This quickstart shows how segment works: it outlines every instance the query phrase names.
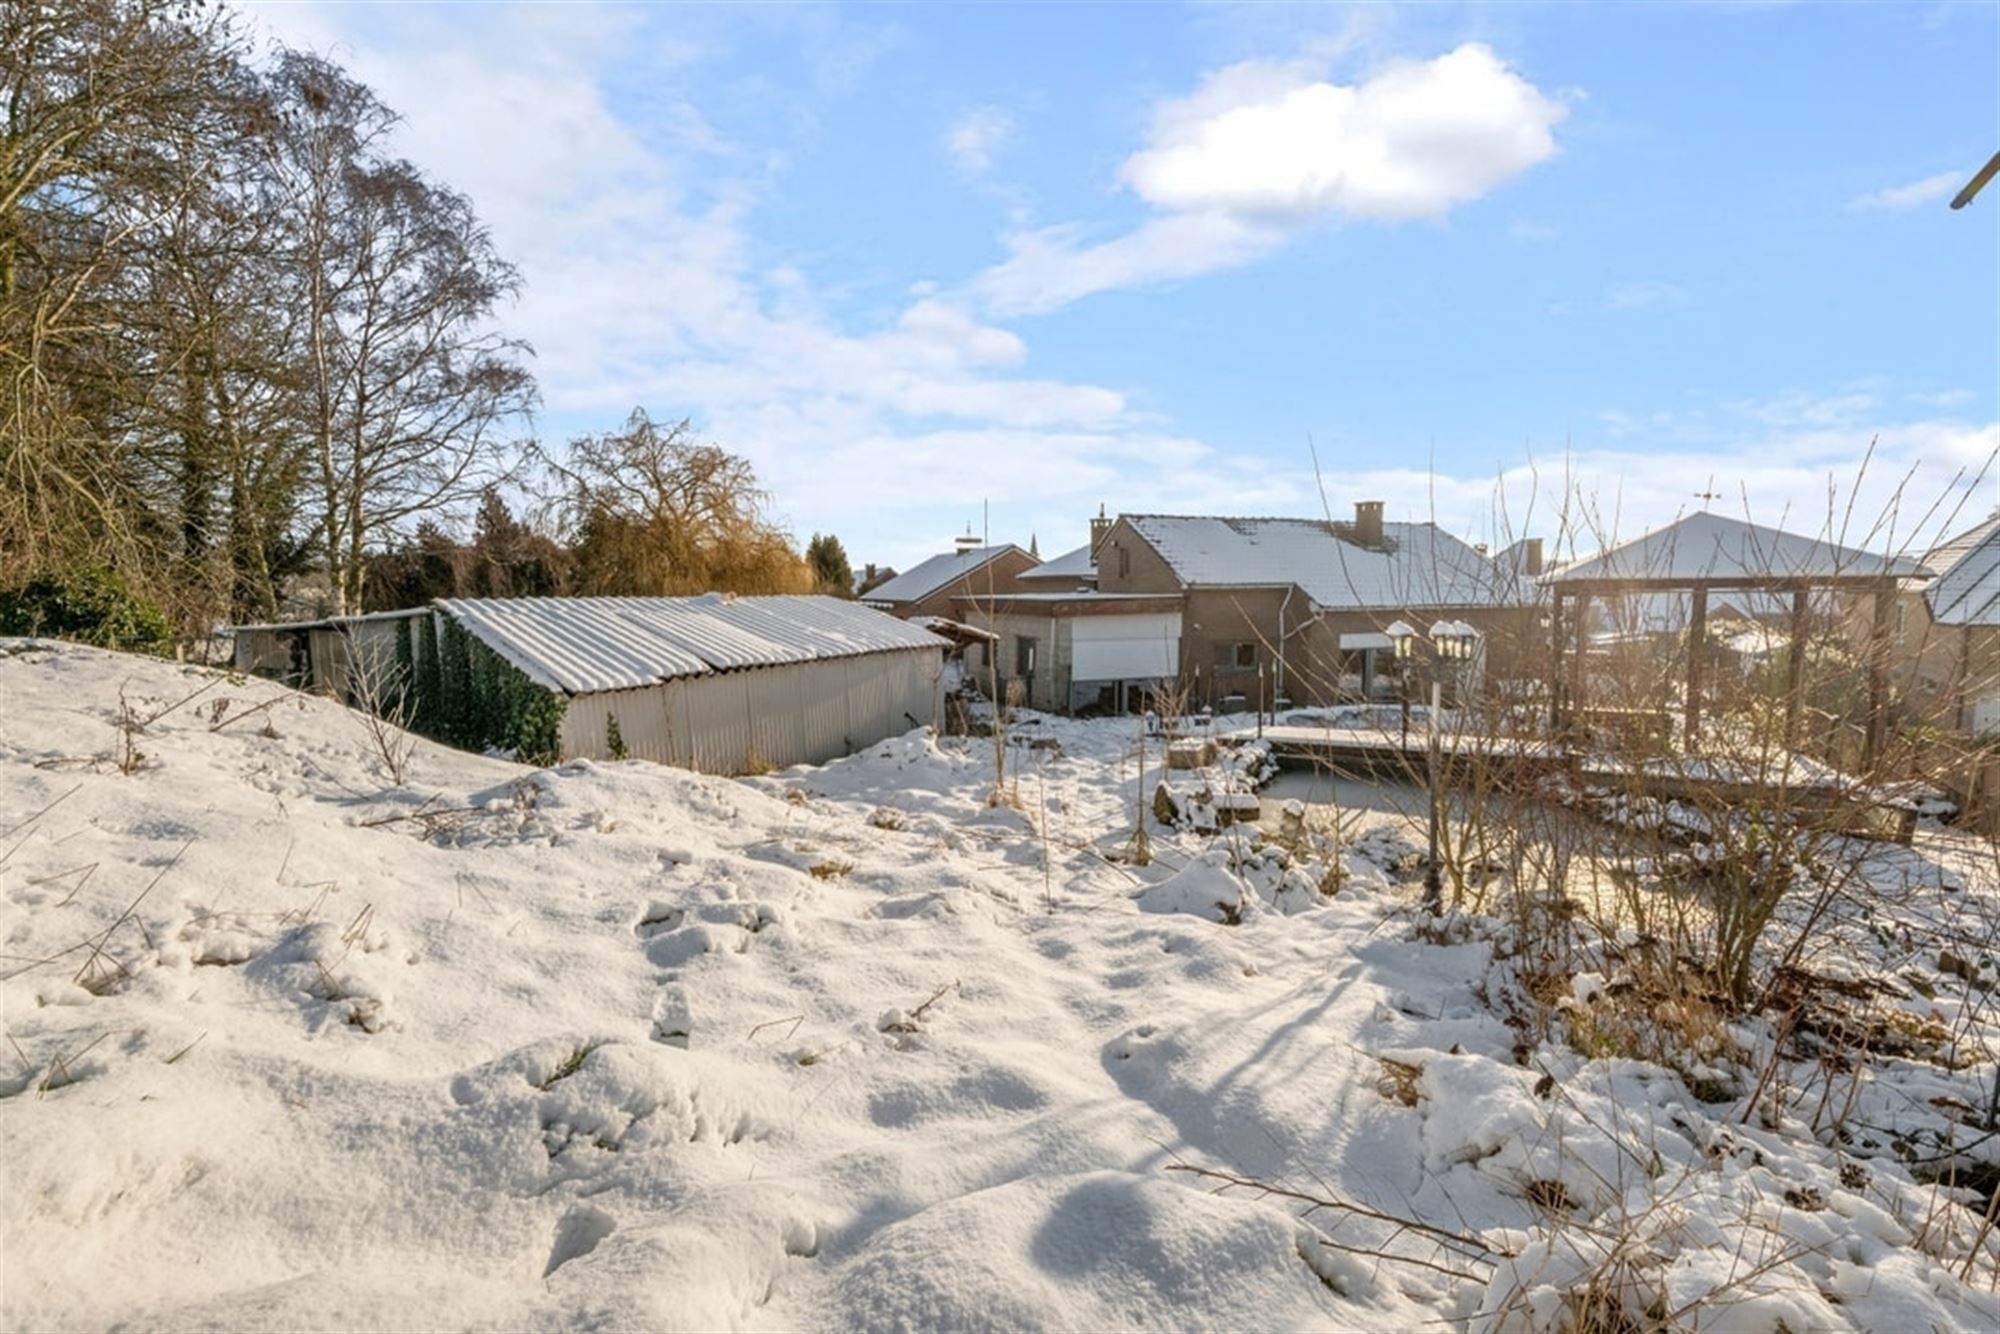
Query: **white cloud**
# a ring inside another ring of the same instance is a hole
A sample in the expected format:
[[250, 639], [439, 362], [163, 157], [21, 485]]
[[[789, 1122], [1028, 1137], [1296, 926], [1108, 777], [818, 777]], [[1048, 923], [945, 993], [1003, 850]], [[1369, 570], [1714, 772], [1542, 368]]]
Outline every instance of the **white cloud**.
[[1241, 66], [1219, 72], [1193, 98], [1161, 108], [1150, 147], [1128, 159], [1120, 175], [1141, 197], [1158, 206], [1178, 210], [1223, 209], [1239, 213], [1290, 215], [1326, 214], [1391, 220], [1437, 216], [1492, 189], [1557, 152], [1552, 130], [1568, 110], [1512, 70], [1487, 46], [1470, 42], [1430, 61], [1397, 63], [1354, 85], [1307, 79], [1296, 66]]
[[1000, 314], [1044, 312], [1099, 292], [1193, 276], [1247, 262], [1283, 244], [1284, 233], [1265, 224], [1242, 220], [1225, 212], [1168, 215], [1147, 221], [1131, 232], [1100, 242], [1086, 242], [1080, 228], [1069, 226], [1024, 231], [1005, 238], [1009, 258], [980, 275], [972, 285], [972, 295]]
[[[663, 416], [691, 413], [711, 437], [751, 457], [797, 531], [838, 531], [857, 560], [906, 564], [925, 555], [990, 498], [996, 536], [1022, 540], [1032, 526], [1050, 554], [1078, 540], [1098, 500], [1126, 510], [1317, 514], [1320, 500], [1304, 449], [1247, 459], [1217, 450], [1141, 410], [1122, 387], [1068, 381], [1036, 367], [1029, 344], [986, 312], [1033, 311], [1105, 289], [1190, 275], [1263, 255], [1289, 235], [1278, 221], [1223, 210], [1163, 212], [1126, 234], [1098, 240], [1073, 227], [1024, 230], [1008, 239], [1008, 258], [964, 290], [924, 287], [894, 309], [859, 321], [830, 313], [812, 275], [751, 244], [766, 159], [707, 129], [694, 79], [677, 84], [675, 114], [662, 122], [657, 89], [642, 108], [649, 134], [636, 134], [624, 98], [607, 94], [603, 68], [629, 51], [628, 10], [546, 22], [547, 10], [503, 10], [490, 25], [437, 24], [408, 33], [398, 10], [338, 6], [273, 11], [273, 21], [320, 24], [312, 34], [408, 115], [401, 146], [470, 194], [527, 283], [507, 325], [533, 342], [549, 409], [563, 425], [613, 426], [637, 403]], [[1896, 386], [1853, 386], [1714, 407], [1715, 417], [1691, 421], [1638, 410], [1606, 416], [1619, 448], [1578, 449], [1568, 471], [1629, 532], [1673, 517], [1697, 489], [1748, 490], [1758, 518], [1824, 511], [1827, 474], [1851, 479], [1873, 434], [1883, 441], [1864, 485], [1864, 506], [1879, 503], [1911, 466], [1921, 470], [1911, 495], [1937, 490], [2000, 443], [2000, 426], [1963, 416], [1958, 399], [1914, 408], [1901, 420], [1882, 405], [1915, 401]], [[1515, 528], [1552, 534], [1564, 468], [1510, 466], [1503, 476], [1380, 468], [1381, 441], [1350, 451], [1322, 448], [1328, 498], [1338, 513], [1360, 496], [1384, 498], [1401, 517], [1435, 516], [1457, 531], [1484, 538], [1497, 532], [1495, 484], [1503, 486]], [[1248, 73], [1208, 89], [1236, 96], [1257, 83]]]
[[1689, 299], [1684, 289], [1670, 282], [1649, 279], [1623, 282], [1612, 285], [1606, 294], [1605, 305], [1610, 310], [1634, 310], [1682, 304]]
[[944, 146], [953, 163], [968, 175], [982, 175], [992, 168], [994, 157], [1014, 136], [1016, 125], [1011, 115], [999, 108], [987, 106], [970, 110], [948, 127], [944, 137]]
[[[1343, 467], [1339, 451], [1322, 447], [1328, 500], [1338, 518], [1356, 498], [1382, 499], [1392, 519], [1433, 519], [1455, 533], [1497, 546], [1528, 535], [1544, 537], [1557, 547], [1552, 560], [1593, 551], [1601, 544], [1632, 537], [1704, 506], [1761, 523], [1879, 550], [1921, 551], [1986, 515], [2000, 495], [1988, 465], [2000, 444], [2000, 422], [1871, 420], [1858, 429], [1757, 428], [1732, 413], [1697, 432], [1660, 424], [1658, 413], [1624, 417], [1607, 432], [1618, 444], [1584, 444], [1530, 461], [1508, 462], [1493, 474], [1437, 473], [1415, 465], [1381, 466], [1379, 449], [1358, 450], [1354, 467]], [[1287, 512], [1316, 513], [1316, 502]], [[1696, 494], [1711, 491], [1720, 497], [1706, 502]]]
[[971, 291], [1002, 313], [1046, 311], [1098, 292], [1203, 274], [1241, 265], [1282, 246], [1294, 229], [1317, 217], [1393, 221], [1439, 216], [1480, 196], [1557, 152], [1553, 131], [1567, 105], [1540, 92], [1483, 44], [1468, 43], [1428, 61], [1396, 62], [1354, 85], [1329, 82], [1314, 62], [1245, 62], [1213, 72], [1191, 95], [1158, 106], [1148, 144], [1124, 161], [1119, 179], [1159, 213], [1114, 240], [1088, 241], [1085, 228], [1067, 225], [1022, 231], [1005, 238], [1010, 257], [975, 281]]
[[1949, 199], [1970, 173], [1947, 171], [1904, 184], [1885, 188], [1857, 196], [1848, 202], [1849, 209], [1865, 211], [1902, 211]]

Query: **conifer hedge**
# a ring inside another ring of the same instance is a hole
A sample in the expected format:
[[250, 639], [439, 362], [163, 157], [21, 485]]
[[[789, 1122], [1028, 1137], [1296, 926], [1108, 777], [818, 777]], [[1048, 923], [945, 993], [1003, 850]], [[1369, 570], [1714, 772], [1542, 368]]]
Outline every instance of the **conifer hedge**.
[[469, 633], [450, 616], [419, 618], [420, 651], [416, 660], [414, 730], [470, 751], [505, 750], [527, 764], [553, 764], [559, 759], [560, 731], [568, 697], [540, 686]]

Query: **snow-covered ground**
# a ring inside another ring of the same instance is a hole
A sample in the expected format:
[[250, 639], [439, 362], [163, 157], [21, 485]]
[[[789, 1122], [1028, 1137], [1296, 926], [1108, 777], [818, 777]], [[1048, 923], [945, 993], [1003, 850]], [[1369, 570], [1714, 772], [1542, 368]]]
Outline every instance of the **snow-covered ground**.
[[[1153, 828], [1151, 865], [1125, 861], [1141, 790], [1138, 729], [1122, 722], [1038, 724], [1055, 746], [1015, 748], [1011, 806], [991, 807], [992, 743], [908, 735], [836, 764], [733, 783], [633, 762], [535, 770], [420, 743], [403, 785], [390, 784], [356, 715], [260, 681], [69, 646], [0, 641], [0, 992], [9, 1046], [0, 1056], [0, 1318], [8, 1329], [137, 1327], [1368, 1328], [1558, 1326], [1570, 1290], [1612, 1247], [1672, 1323], [1726, 1329], [1994, 1327], [2000, 1303], [1955, 1276], [1979, 1217], [1893, 1160], [1829, 1143], [1800, 1117], [1742, 1119], [1742, 1102], [1702, 1103], [1679, 1075], [1629, 1056], [1585, 1057], [1510, 1024], [1511, 968], [1479, 921], [1436, 932], [1393, 867], [1416, 845], [1393, 802], [1356, 813], [1336, 894], [1319, 863], [1255, 852], [1242, 826], [1212, 838]], [[1976, 1100], [1994, 1071], [1984, 1054], [1960, 1072], [1916, 1065], [1848, 1099], [1891, 1120], [1931, 1096]], [[1355, 1210], [1219, 1184], [1189, 1167], [1272, 1183]], [[120, 692], [147, 723], [121, 771]]]

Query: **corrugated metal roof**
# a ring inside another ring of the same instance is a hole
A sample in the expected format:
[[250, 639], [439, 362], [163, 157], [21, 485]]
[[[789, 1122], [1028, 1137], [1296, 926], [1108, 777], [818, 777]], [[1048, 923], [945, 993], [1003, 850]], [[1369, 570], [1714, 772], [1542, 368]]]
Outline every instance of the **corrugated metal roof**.
[[1343, 536], [1344, 525], [1297, 518], [1230, 518], [1142, 515], [1124, 516], [1188, 585], [1229, 587], [1298, 585], [1321, 607], [1331, 609], [1379, 609], [1415, 606], [1503, 606], [1511, 601], [1489, 562], [1469, 545], [1429, 523], [1385, 522], [1382, 548], [1364, 547]]
[[1622, 580], [1662, 583], [1741, 579], [1800, 579], [1822, 581], [1844, 578], [1924, 575], [1928, 570], [1911, 559], [1881, 555], [1708, 512], [1699, 512], [1542, 577], [1543, 584]]
[[1019, 549], [1010, 543], [939, 554], [860, 595], [869, 603], [887, 603], [919, 601], [969, 575], [1002, 554]]
[[1936, 622], [1951, 625], [2000, 625], [2000, 513], [1933, 549], [1924, 561], [1938, 576], [1925, 594]]
[[436, 605], [538, 684], [569, 693], [632, 688], [662, 680], [741, 668], [890, 651], [941, 647], [944, 641], [920, 628], [854, 602], [826, 596], [729, 597], [711, 594], [695, 597], [444, 599]]

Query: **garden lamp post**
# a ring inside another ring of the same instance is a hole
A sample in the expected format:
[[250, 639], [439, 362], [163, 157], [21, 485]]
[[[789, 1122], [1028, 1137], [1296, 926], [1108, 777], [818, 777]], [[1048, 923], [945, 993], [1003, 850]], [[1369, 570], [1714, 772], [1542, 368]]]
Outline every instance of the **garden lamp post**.
[[1397, 669], [1402, 736], [1401, 743], [1403, 751], [1407, 751], [1409, 726], [1408, 667], [1414, 653], [1417, 633], [1413, 626], [1399, 618], [1386, 627], [1385, 633], [1390, 640]]
[[[1441, 732], [1439, 718], [1442, 706], [1442, 681], [1445, 670], [1452, 672], [1455, 700], [1463, 685], [1462, 670], [1476, 655], [1480, 632], [1465, 622], [1442, 621], [1434, 623], [1429, 629], [1429, 654], [1432, 666], [1426, 777], [1428, 804], [1429, 853], [1424, 884], [1424, 907], [1433, 914], [1442, 910], [1442, 884], [1440, 850], [1443, 809], [1441, 797]], [[1399, 661], [1407, 661], [1414, 656], [1416, 635], [1413, 629], [1399, 622], [1390, 631]]]

